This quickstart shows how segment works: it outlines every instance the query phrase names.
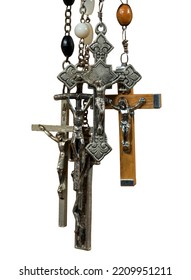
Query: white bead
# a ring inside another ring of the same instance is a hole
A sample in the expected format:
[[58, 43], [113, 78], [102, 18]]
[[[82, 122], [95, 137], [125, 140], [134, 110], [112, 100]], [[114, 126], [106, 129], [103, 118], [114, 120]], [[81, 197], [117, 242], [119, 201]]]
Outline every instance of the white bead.
[[84, 39], [84, 44], [86, 45], [90, 45], [92, 43], [93, 39], [93, 29], [91, 24], [89, 23], [85, 23], [88, 25], [89, 31], [89, 35], [85, 38]]
[[81, 23], [77, 24], [74, 31], [76, 36], [81, 39], [84, 38], [86, 38], [89, 34], [90, 30], [89, 29], [88, 24], [84, 23]]
[[91, 15], [93, 12], [95, 4], [95, 0], [86, 0], [84, 4], [84, 5], [86, 9], [85, 15], [86, 14], [87, 15]]

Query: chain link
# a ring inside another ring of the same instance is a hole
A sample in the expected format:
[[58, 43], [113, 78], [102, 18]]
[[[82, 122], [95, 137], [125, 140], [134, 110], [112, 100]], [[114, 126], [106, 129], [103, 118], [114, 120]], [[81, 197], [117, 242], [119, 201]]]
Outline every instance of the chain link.
[[104, 0], [100, 0], [99, 2], [99, 6], [98, 17], [100, 21], [101, 23], [103, 19], [103, 6]]
[[70, 35], [71, 27], [71, 18], [72, 14], [71, 10], [71, 6], [67, 6], [66, 8], [65, 15], [65, 24], [64, 28], [65, 32], [65, 35]]
[[[83, 127], [89, 127], [88, 118], [88, 110], [89, 109], [85, 110], [84, 114], [84, 118]], [[88, 101], [84, 99], [83, 102], [83, 106], [85, 107]]]
[[84, 68], [85, 66], [84, 51], [84, 45], [85, 47], [84, 43], [84, 39], [80, 39], [79, 43], [79, 47], [78, 60], [78, 66]]

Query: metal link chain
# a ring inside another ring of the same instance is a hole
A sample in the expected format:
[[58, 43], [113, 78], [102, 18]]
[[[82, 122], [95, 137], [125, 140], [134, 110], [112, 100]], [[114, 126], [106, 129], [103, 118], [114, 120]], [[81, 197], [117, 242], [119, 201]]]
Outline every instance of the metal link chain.
[[[124, 50], [124, 51], [121, 55], [121, 63], [123, 64], [127, 64], [128, 62], [128, 41], [126, 35], [127, 26], [123, 26], [122, 29], [122, 43]], [[123, 61], [123, 57], [125, 56], [126, 57], [125, 61]]]
[[[65, 15], [65, 24], [64, 26], [65, 36], [69, 36], [70, 35], [71, 27], [71, 18], [72, 14], [71, 10], [71, 6], [66, 6]], [[62, 64], [62, 68], [64, 69], [66, 68], [66, 64], [70, 64], [69, 57], [66, 57], [66, 58]]]
[[89, 68], [89, 63], [90, 55], [89, 48], [87, 45], [85, 48], [85, 52], [84, 59], [85, 67], [84, 65], [85, 70], [88, 70]]
[[66, 37], [68, 35], [70, 35], [71, 27], [71, 18], [72, 14], [71, 10], [71, 6], [67, 6], [66, 8], [65, 15], [65, 24], [64, 28]]
[[[88, 118], [88, 108], [84, 113], [84, 118], [83, 127], [89, 127]], [[84, 99], [83, 102], [83, 106], [85, 107], [87, 102], [89, 102]]]
[[79, 43], [78, 47], [79, 46], [78, 62], [78, 66], [84, 68], [85, 66], [84, 50], [84, 39], [80, 39]]
[[[84, 68], [86, 64], [85, 55], [85, 48], [84, 39], [80, 39], [79, 43], [78, 47], [79, 45], [78, 61], [78, 67]], [[82, 0], [81, 2], [80, 11], [81, 17], [80, 21], [81, 23], [85, 23], [86, 21], [85, 12], [86, 14], [86, 8], [84, 4], [85, 4], [86, 0]]]
[[103, 17], [103, 8], [104, 0], [100, 0], [99, 2], [99, 6], [98, 17], [101, 23], [102, 23]]

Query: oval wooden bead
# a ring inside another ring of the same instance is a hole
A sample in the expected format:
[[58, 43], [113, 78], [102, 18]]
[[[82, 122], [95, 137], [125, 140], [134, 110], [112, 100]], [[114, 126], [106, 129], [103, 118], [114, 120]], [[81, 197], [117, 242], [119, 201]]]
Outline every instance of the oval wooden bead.
[[86, 9], [85, 15], [86, 14], [87, 15], [91, 15], [93, 12], [95, 4], [95, 0], [86, 0], [84, 4], [84, 5]]
[[119, 24], [123, 26], [127, 26], [131, 23], [133, 15], [132, 12], [131, 7], [127, 4], [121, 4], [118, 9], [116, 14], [118, 22], [119, 22]]
[[89, 29], [88, 24], [84, 23], [80, 23], [78, 24], [77, 24], [74, 30], [76, 36], [81, 39], [86, 38], [89, 34], [90, 30]]
[[63, 37], [61, 44], [61, 48], [63, 53], [66, 57], [70, 57], [73, 53], [74, 49], [74, 42], [71, 36], [69, 35], [67, 35]]
[[63, 1], [66, 6], [70, 6], [73, 5], [73, 4], [75, 0], [63, 0]]
[[85, 23], [88, 25], [89, 31], [89, 35], [85, 38], [84, 39], [84, 44], [86, 45], [90, 45], [92, 43], [93, 39], [93, 29], [91, 24], [89, 23]]

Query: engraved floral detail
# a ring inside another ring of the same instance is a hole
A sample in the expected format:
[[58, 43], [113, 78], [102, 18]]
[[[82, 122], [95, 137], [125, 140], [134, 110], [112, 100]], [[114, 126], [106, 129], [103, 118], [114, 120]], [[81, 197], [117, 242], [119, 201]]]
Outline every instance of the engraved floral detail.
[[105, 136], [96, 135], [94, 138], [93, 142], [88, 144], [86, 147], [87, 152], [97, 161], [99, 162], [112, 150], [111, 146], [107, 143], [106, 138]]
[[118, 69], [114, 72], [118, 75], [119, 79], [119, 82], [123, 84], [128, 89], [129, 89], [133, 88], [136, 83], [142, 78], [140, 74], [136, 71], [132, 65], [128, 65], [126, 68], [122, 69]]
[[72, 89], [75, 85], [76, 87], [76, 84], [82, 81], [82, 76], [81, 74], [74, 65], [70, 64], [65, 70], [58, 75], [58, 79], [62, 82], [70, 89]]
[[97, 37], [97, 39], [91, 44], [89, 48], [91, 52], [92, 52], [96, 62], [98, 60], [100, 59], [104, 61], [105, 62], [108, 54], [113, 48], [113, 47], [103, 34], [99, 34]]

